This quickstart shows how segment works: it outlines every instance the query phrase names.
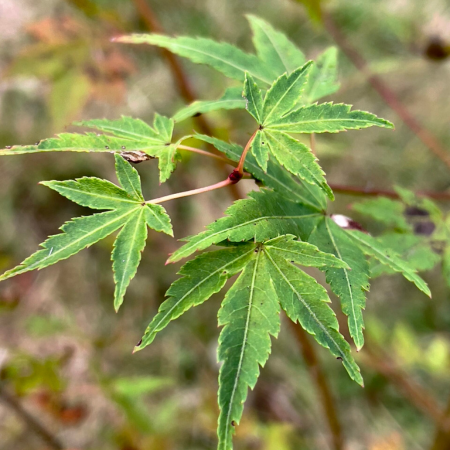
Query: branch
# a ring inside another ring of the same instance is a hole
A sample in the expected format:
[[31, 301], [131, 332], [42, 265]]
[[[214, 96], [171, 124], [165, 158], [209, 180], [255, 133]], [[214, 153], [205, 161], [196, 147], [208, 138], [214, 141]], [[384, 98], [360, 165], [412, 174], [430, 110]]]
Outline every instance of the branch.
[[369, 82], [382, 98], [389, 107], [396, 112], [401, 119], [422, 142], [427, 147], [450, 169], [450, 154], [438, 140], [435, 136], [422, 126], [409, 112], [401, 102], [394, 92], [389, 88], [379, 76], [372, 73], [371, 72], [365, 59], [351, 43], [349, 42], [330, 16], [324, 12], [323, 15], [323, 21], [325, 28], [333, 38], [340, 48], [356, 67], [359, 70], [366, 76]]
[[299, 324], [289, 321], [298, 343], [311, 377], [315, 382], [319, 395], [332, 437], [333, 445], [333, 450], [341, 450], [344, 448], [343, 443], [343, 438], [341, 426], [338, 417], [337, 409], [330, 389], [323, 371], [319, 364], [318, 358], [316, 354], [315, 349], [311, 343], [306, 333]]
[[7, 406], [15, 412], [26, 425], [28, 430], [32, 431], [42, 439], [51, 449], [58, 450], [63, 450], [65, 448], [59, 440], [54, 436], [35, 418], [27, 411], [22, 406], [17, 399], [0, 386], [0, 400], [4, 402]]
[[[394, 191], [379, 189], [372, 189], [360, 187], [345, 185], [339, 185], [330, 183], [329, 185], [333, 191], [340, 193], [359, 196], [385, 196], [393, 198], [400, 198], [399, 194]], [[450, 193], [444, 192], [439, 192], [419, 191], [414, 193], [419, 196], [432, 198], [438, 200], [450, 201]]]
[[364, 351], [360, 352], [360, 356], [365, 364], [371, 367], [390, 381], [399, 388], [407, 400], [419, 410], [435, 421], [439, 429], [443, 430], [448, 434], [450, 431], [450, 419], [447, 414], [443, 413], [437, 401], [423, 388], [417, 383], [408, 377], [381, 349], [373, 350], [376, 346], [372, 343], [364, 347]]
[[[442, 427], [438, 426], [435, 433], [435, 437], [430, 450], [448, 450], [450, 447], [450, 427], [447, 427], [447, 429], [442, 429]], [[450, 398], [449, 398], [444, 414], [444, 418], [446, 418], [447, 425], [450, 421]]]

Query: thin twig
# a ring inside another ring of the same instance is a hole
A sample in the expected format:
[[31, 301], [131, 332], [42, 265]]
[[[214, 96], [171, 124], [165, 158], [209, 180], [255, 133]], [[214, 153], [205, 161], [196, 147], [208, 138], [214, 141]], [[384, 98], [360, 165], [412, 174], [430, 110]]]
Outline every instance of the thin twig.
[[[330, 183], [330, 186], [332, 190], [339, 193], [360, 196], [386, 196], [392, 198], [400, 198], [400, 196], [397, 192], [389, 190], [379, 189], [372, 189], [361, 187], [334, 184]], [[432, 198], [436, 200], [450, 200], [450, 193], [444, 192], [418, 191], [414, 193], [419, 196], [425, 197]]]
[[32, 431], [42, 439], [51, 449], [58, 450], [62, 450], [65, 448], [61, 442], [41, 423], [27, 411], [23, 407], [17, 399], [0, 386], [0, 400], [18, 415], [26, 425], [28, 430]]
[[234, 183], [229, 177], [227, 179], [216, 184], [192, 190], [177, 193], [162, 197], [147, 201], [144, 203], [151, 204], [158, 204], [169, 201], [175, 199], [191, 196], [207, 192], [225, 187], [230, 185]]
[[372, 342], [369, 347], [368, 343], [360, 353], [363, 362], [374, 369], [398, 387], [408, 401], [428, 417], [432, 418], [440, 429], [449, 431], [450, 421], [442, 411], [440, 406], [433, 396], [417, 383], [411, 379], [398, 367], [395, 364], [388, 355], [381, 351], [381, 349], [374, 350], [375, 346]]
[[334, 450], [343, 450], [343, 436], [341, 426], [338, 418], [338, 414], [332, 394], [326, 378], [319, 363], [315, 350], [306, 333], [299, 325], [289, 321], [298, 343], [311, 377], [315, 382], [321, 401], [332, 437], [333, 447]]
[[[444, 429], [438, 425], [435, 433], [435, 437], [433, 442], [429, 450], [448, 450], [450, 447], [450, 428]], [[450, 397], [447, 404], [445, 409], [444, 416], [446, 419], [447, 423], [450, 422]]]
[[383, 99], [388, 106], [397, 113], [402, 120], [421, 141], [427, 147], [450, 169], [450, 154], [432, 133], [422, 126], [417, 119], [415, 119], [405, 107], [394, 92], [389, 88], [379, 76], [372, 73], [365, 59], [351, 43], [346, 38], [329, 14], [323, 12], [323, 22], [326, 29], [333, 38], [340, 48], [355, 66], [359, 70], [366, 76], [368, 81]]

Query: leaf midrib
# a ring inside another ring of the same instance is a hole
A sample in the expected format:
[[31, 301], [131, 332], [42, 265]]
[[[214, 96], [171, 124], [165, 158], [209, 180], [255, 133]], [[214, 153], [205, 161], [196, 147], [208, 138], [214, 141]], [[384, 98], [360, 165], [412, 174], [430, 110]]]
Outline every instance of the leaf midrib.
[[230, 433], [229, 432], [229, 428], [231, 424], [231, 420], [230, 420], [233, 404], [233, 402], [240, 376], [240, 373], [242, 369], [242, 364], [246, 348], [248, 332], [249, 332], [249, 324], [252, 311], [253, 300], [254, 294], [256, 273], [257, 273], [259, 261], [261, 256], [261, 251], [259, 251], [257, 255], [252, 276], [252, 280], [250, 288], [250, 293], [248, 305], [248, 309], [244, 331], [243, 343], [242, 346], [237, 370], [233, 387], [232, 392], [229, 399], [229, 406], [228, 411], [226, 416], [225, 441], [225, 448], [227, 448], [228, 441]]

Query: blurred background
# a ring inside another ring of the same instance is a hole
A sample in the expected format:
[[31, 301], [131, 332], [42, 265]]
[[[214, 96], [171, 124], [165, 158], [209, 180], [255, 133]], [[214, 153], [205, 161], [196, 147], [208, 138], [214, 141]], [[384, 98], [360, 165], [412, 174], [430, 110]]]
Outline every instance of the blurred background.
[[[359, 198], [349, 194], [346, 185], [360, 190], [391, 190], [395, 184], [417, 191], [449, 192], [450, 166], [443, 161], [450, 156], [450, 5], [448, 0], [376, 0], [331, 0], [322, 4], [322, 15], [317, 1], [271, 0], [164, 0], [0, 0], [0, 148], [15, 144], [30, 144], [70, 128], [74, 120], [130, 115], [152, 122], [154, 111], [170, 116], [187, 103], [164, 54], [154, 47], [112, 44], [110, 38], [120, 34], [161, 29], [168, 34], [203, 36], [229, 42], [253, 53], [246, 13], [259, 15], [287, 34], [311, 59], [333, 43], [339, 47], [340, 91], [327, 100], [348, 103], [395, 122], [396, 130], [371, 129], [316, 137], [316, 152], [331, 184], [342, 188], [330, 210], [353, 216], [372, 232], [380, 232], [380, 226], [348, 209]], [[150, 347], [134, 355], [130, 354], [161, 302], [180, 265], [164, 267], [166, 256], [180, 245], [163, 234], [150, 233], [141, 264], [119, 313], [114, 313], [110, 254], [114, 236], [44, 271], [28, 273], [0, 284], [0, 448], [4, 450], [208, 450], [215, 448], [218, 411], [216, 347], [218, 332], [216, 316], [222, 296], [218, 295], [171, 324]], [[433, 293], [432, 301], [398, 275], [383, 276], [373, 281], [365, 312], [367, 344], [357, 356], [366, 384], [364, 390], [351, 381], [337, 360], [285, 323], [254, 391], [250, 393], [235, 440], [236, 450], [387, 450], [450, 449], [450, 292], [439, 266], [423, 274]], [[93, 175], [115, 181], [112, 155], [56, 153], [9, 157], [0, 159], [0, 271], [13, 267], [34, 251], [47, 236], [55, 233], [64, 221], [89, 212], [37, 183]], [[146, 199], [222, 181], [224, 172], [200, 156], [183, 154], [183, 161], [167, 184], [159, 187], [156, 163], [152, 161], [138, 165]], [[177, 239], [198, 232], [236, 200], [230, 192], [222, 190], [195, 198], [167, 203]], [[219, 112], [204, 116], [215, 136], [244, 145], [253, 130], [251, 120], [244, 111]], [[179, 60], [196, 99], [217, 99], [232, 82], [211, 69]], [[175, 129], [177, 137], [203, 128], [196, 119], [183, 122]], [[248, 180], [239, 186], [242, 194], [257, 187]], [[420, 125], [408, 123], [406, 110]], [[450, 201], [438, 203], [445, 213]]]

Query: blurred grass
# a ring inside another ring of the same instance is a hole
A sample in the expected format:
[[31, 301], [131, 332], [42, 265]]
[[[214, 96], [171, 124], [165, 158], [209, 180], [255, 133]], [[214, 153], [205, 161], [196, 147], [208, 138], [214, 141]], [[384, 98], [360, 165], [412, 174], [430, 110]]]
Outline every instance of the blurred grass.
[[[163, 266], [167, 255], [177, 247], [176, 241], [151, 233], [136, 279], [132, 282], [122, 311], [116, 316], [112, 306], [113, 285], [109, 257], [112, 239], [108, 239], [74, 257], [38, 273], [26, 274], [0, 285], [0, 341], [1, 381], [70, 448], [104, 450], [194, 450], [214, 448], [217, 414], [216, 313], [221, 299], [220, 295], [171, 324], [149, 348], [132, 356], [131, 352], [174, 278], [178, 266]], [[118, 1], [2, 0], [0, 7], [0, 146], [31, 143], [67, 128], [72, 120], [128, 114], [150, 121], [155, 111], [170, 115], [183, 105], [167, 65], [156, 49], [112, 45], [108, 38], [123, 32], [146, 31], [131, 2]], [[450, 148], [449, 61], [434, 62], [423, 56], [426, 45], [436, 35], [450, 43], [450, 9], [444, 0], [434, 2], [381, 0], [377, 2], [338, 0], [324, 3], [338, 25], [418, 120]], [[365, 79], [342, 54], [339, 58], [342, 88], [333, 98], [394, 121], [397, 131], [369, 130], [317, 137], [317, 154], [332, 183], [390, 189], [395, 183], [416, 190], [445, 190], [450, 187], [448, 169], [421, 144], [368, 85]], [[449, 375], [450, 293], [437, 269], [424, 275], [434, 294], [431, 302], [397, 275], [375, 279], [368, 300], [366, 316], [368, 340], [381, 344], [399, 366], [443, 405], [450, 390]], [[0, 159], [0, 270], [14, 265], [37, 248], [47, 235], [54, 234], [64, 221], [86, 211], [38, 185], [38, 181], [94, 175], [114, 180], [113, 163], [109, 155], [43, 154]], [[318, 396], [289, 328], [284, 327], [254, 392], [250, 394], [236, 440], [236, 450], [329, 449], [329, 433]], [[434, 425], [431, 419], [412, 406], [397, 388], [370, 367], [362, 365], [367, 387], [363, 390], [351, 383], [338, 362], [316, 347], [333, 389], [348, 449], [427, 449], [434, 438]], [[169, 0], [150, 3], [167, 33], [206, 36], [234, 43], [251, 52], [250, 31], [243, 14], [253, 12], [287, 33], [311, 58], [333, 42], [300, 5], [288, 0], [270, 1]], [[158, 186], [156, 166], [150, 162], [138, 166], [147, 198], [215, 182], [222, 176], [210, 162], [187, 156], [166, 186]], [[168, 205], [177, 239], [200, 231], [205, 224], [218, 217], [232, 200], [225, 191]], [[0, 447], [5, 450], [46, 448], [15, 415], [0, 403]], [[199, 99], [216, 98], [230, 82], [210, 69], [182, 62]], [[240, 111], [208, 115], [218, 137], [244, 143], [248, 139], [249, 119]], [[343, 213], [354, 198], [340, 194], [330, 209]], [[195, 124], [189, 120], [176, 131], [190, 133]]]

